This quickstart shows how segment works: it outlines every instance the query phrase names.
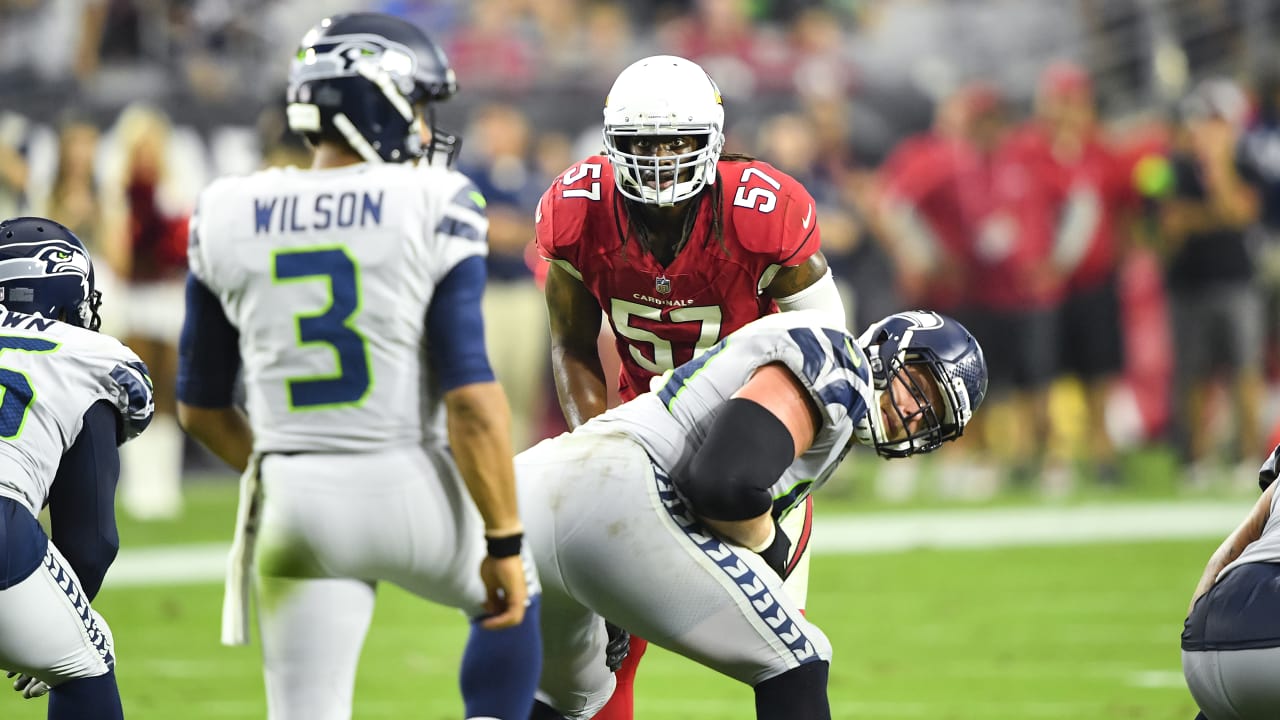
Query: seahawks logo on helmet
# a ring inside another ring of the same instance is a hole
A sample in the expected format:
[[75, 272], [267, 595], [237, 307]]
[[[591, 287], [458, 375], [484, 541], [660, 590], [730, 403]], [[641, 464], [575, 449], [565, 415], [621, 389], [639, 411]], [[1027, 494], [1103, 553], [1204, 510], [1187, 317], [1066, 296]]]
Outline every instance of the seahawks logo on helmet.
[[[449, 99], [457, 90], [456, 76], [440, 48], [421, 29], [399, 18], [378, 13], [350, 13], [327, 18], [305, 35], [290, 68], [287, 114], [290, 129], [317, 143], [323, 138], [340, 139], [367, 162], [405, 162], [442, 153], [449, 163], [457, 149], [458, 138], [434, 126], [432, 103]], [[421, 134], [424, 125], [431, 127], [430, 140], [424, 149]]]
[[0, 222], [0, 302], [9, 310], [38, 315], [94, 330], [101, 324], [97, 311], [100, 303], [100, 293], [95, 289], [92, 262], [83, 244], [70, 230], [55, 222], [43, 218], [25, 217]]

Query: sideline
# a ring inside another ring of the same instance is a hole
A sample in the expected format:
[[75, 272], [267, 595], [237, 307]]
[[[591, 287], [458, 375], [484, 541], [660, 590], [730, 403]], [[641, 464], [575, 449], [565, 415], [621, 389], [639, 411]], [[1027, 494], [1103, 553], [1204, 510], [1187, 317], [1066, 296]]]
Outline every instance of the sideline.
[[[1249, 500], [1228, 501], [1089, 505], [1066, 507], [1028, 507], [890, 512], [823, 517], [819, 507], [814, 530], [814, 552], [821, 554], [870, 554], [900, 552], [923, 548], [939, 550], [1091, 544], [1095, 543], [1216, 539], [1224, 537], [1247, 515]], [[207, 543], [122, 549], [104, 583], [110, 587], [126, 587], [209, 583], [222, 581], [230, 543]]]

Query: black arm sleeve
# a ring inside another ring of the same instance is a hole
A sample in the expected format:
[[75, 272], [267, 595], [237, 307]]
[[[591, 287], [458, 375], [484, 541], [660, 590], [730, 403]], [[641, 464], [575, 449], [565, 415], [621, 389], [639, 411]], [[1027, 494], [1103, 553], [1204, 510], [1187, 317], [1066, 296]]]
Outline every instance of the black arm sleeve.
[[84, 593], [92, 601], [120, 547], [114, 511], [114, 497], [120, 469], [118, 446], [120, 420], [115, 408], [106, 401], [98, 401], [86, 411], [82, 430], [72, 446], [63, 456], [50, 491], [49, 502], [52, 540], [79, 578]]
[[754, 518], [770, 510], [772, 503], [770, 488], [793, 461], [795, 450], [790, 432], [782, 421], [771, 412], [756, 402], [741, 398], [728, 400], [713, 421], [706, 437], [684, 472], [675, 481], [697, 514], [715, 520], [734, 521]]
[[179, 341], [179, 363], [176, 392], [178, 399], [188, 405], [204, 408], [218, 408], [232, 406], [236, 379], [241, 365], [238, 331], [227, 318], [220, 302], [213, 292], [193, 275], [188, 274], [186, 288], [186, 314]]

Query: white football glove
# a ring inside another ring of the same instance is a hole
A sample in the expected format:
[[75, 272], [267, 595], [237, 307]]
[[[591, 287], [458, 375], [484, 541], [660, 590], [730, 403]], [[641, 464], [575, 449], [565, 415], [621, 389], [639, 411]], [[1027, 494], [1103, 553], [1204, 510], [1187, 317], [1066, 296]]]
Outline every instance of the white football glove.
[[43, 682], [29, 675], [13, 671], [7, 672], [7, 677], [12, 678], [16, 676], [13, 686], [15, 691], [21, 693], [24, 698], [30, 699], [46, 695], [50, 690], [50, 686]]

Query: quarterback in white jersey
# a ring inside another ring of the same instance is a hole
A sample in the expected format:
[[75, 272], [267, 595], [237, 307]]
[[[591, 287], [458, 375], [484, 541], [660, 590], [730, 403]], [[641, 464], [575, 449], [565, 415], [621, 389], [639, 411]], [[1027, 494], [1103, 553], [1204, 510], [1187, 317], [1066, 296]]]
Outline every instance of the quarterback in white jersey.
[[900, 313], [878, 322], [857, 340], [815, 311], [798, 311], [767, 316], [742, 327], [691, 361], [658, 379], [657, 389], [588, 421], [571, 433], [544, 442], [516, 457], [520, 499], [543, 584], [544, 670], [533, 719], [590, 719], [609, 698], [614, 680], [604, 666], [606, 634], [600, 615], [651, 641], [754, 687], [758, 719], [817, 720], [831, 717], [825, 691], [831, 646], [782, 589], [790, 544], [777, 522], [829, 477], [854, 441], [870, 445], [887, 458], [930, 451], [959, 436], [986, 392], [986, 365], [976, 340], [954, 320], [929, 312]]
[[[224, 605], [224, 643], [246, 642], [248, 566], [255, 568], [270, 718], [340, 719], [350, 717], [357, 659], [372, 615], [376, 581], [391, 581], [424, 598], [463, 610], [474, 623], [460, 673], [466, 717], [525, 720], [539, 672], [537, 582], [517, 514], [507, 402], [487, 362], [479, 307], [484, 285], [487, 223], [484, 200], [467, 178], [436, 157], [419, 161], [425, 147], [443, 147], [447, 139], [422, 116], [456, 90], [452, 72], [437, 45], [412, 23], [377, 13], [356, 13], [325, 19], [304, 37], [290, 73], [289, 124], [316, 147], [311, 169], [268, 169], [243, 178], [216, 180], [201, 196], [191, 226], [186, 324], [180, 350], [179, 417], [186, 430], [243, 474], [240, 515]], [[235, 406], [233, 391], [238, 370], [244, 372], [245, 412]]]
[[[113, 338], [97, 333], [99, 293], [94, 289], [92, 264], [82, 242], [64, 227], [47, 219], [27, 217], [0, 222], [0, 464], [0, 668], [20, 677], [14, 687], [30, 697], [51, 691], [48, 718], [123, 718], [114, 672], [114, 648], [106, 621], [90, 607], [120, 544], [114, 518], [114, 496], [119, 474], [118, 445], [142, 432], [151, 420], [155, 405], [147, 369], [133, 352]], [[51, 538], [41, 527], [36, 518], [46, 505], [50, 510]]]
[[189, 258], [191, 273], [217, 295], [231, 324], [240, 330], [247, 410], [258, 452], [367, 452], [422, 442], [445, 445], [443, 397], [422, 354], [428, 306], [439, 283], [463, 260], [486, 256], [484, 201], [469, 181], [457, 171], [430, 165], [360, 163], [330, 170], [268, 169], [249, 177], [218, 179], [203, 192], [192, 228]]

